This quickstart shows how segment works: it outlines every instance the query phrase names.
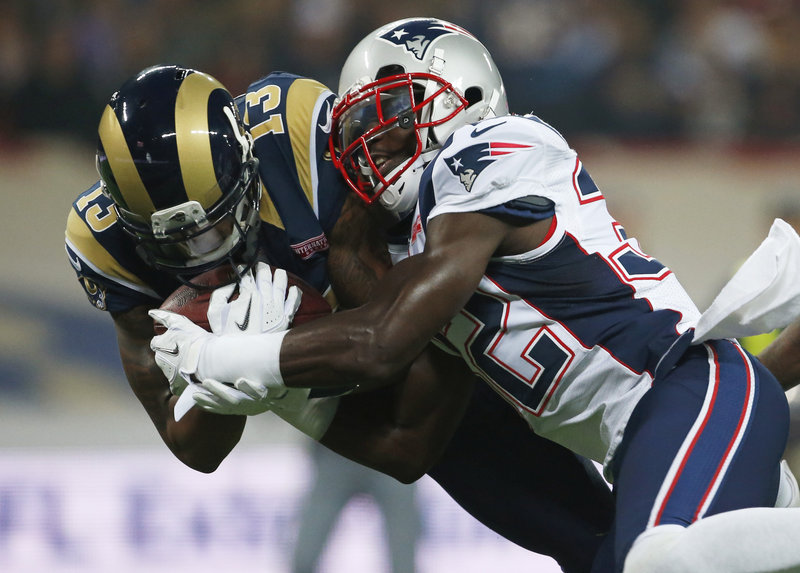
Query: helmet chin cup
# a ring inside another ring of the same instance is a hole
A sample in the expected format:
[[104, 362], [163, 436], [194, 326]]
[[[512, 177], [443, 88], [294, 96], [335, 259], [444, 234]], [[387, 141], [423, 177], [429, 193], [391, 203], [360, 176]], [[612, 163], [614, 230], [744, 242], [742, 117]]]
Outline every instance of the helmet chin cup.
[[386, 181], [391, 181], [396, 177], [398, 178], [383, 189], [381, 185], [375, 188], [378, 196], [378, 202], [387, 213], [391, 214], [392, 218], [398, 221], [408, 216], [414, 209], [418, 200], [421, 177], [426, 167], [436, 154], [437, 150], [433, 150], [421, 154], [411, 162], [399, 165], [386, 176]]

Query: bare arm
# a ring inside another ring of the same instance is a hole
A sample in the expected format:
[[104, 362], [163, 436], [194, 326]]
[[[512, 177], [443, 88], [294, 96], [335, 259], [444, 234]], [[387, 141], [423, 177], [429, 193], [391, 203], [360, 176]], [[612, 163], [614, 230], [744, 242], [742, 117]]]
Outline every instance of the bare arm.
[[392, 266], [385, 242], [366, 206], [355, 194], [350, 193], [343, 206], [339, 217], [329, 235], [330, 246], [327, 267], [329, 277], [341, 308], [354, 308], [366, 303], [377, 282]]
[[[337, 453], [408, 483], [420, 478], [439, 458], [459, 424], [472, 393], [475, 378], [458, 357], [449, 356], [429, 344], [410, 367], [401, 373], [396, 382], [386, 387], [343, 397], [333, 421], [321, 442]], [[350, 195], [329, 238], [331, 243], [328, 262], [328, 272], [339, 302], [346, 307], [357, 307], [368, 299], [378, 281], [392, 266], [383, 240], [365, 205], [354, 195]]]
[[774, 374], [786, 391], [800, 384], [800, 319], [785, 328], [775, 340], [758, 355], [759, 360]]
[[369, 386], [384, 384], [414, 360], [433, 336], [462, 308], [476, 288], [492, 256], [528, 250], [539, 244], [549, 225], [548, 220], [516, 228], [494, 217], [475, 213], [441, 215], [430, 222], [425, 252], [405, 260], [392, 268], [378, 284], [370, 301], [360, 308], [340, 313], [291, 330], [283, 340], [280, 357], [281, 374], [287, 386], [339, 386], [343, 381]]
[[361, 393], [345, 396], [341, 401], [333, 422], [321, 441], [324, 445], [346, 457], [389, 475], [405, 483], [416, 481], [437, 462], [460, 423], [472, 394], [475, 379], [460, 359], [429, 348], [416, 359], [402, 382]]
[[148, 307], [140, 306], [127, 312], [115, 315], [114, 320], [123, 368], [129, 383], [135, 394], [144, 407], [164, 442], [178, 459], [191, 468], [206, 473], [213, 472], [238, 442], [244, 429], [246, 416], [222, 416], [204, 412], [196, 407], [179, 422], [174, 421], [173, 410], [177, 397], [171, 394], [167, 381], [156, 363], [149, 345], [153, 334], [153, 321], [147, 314]]

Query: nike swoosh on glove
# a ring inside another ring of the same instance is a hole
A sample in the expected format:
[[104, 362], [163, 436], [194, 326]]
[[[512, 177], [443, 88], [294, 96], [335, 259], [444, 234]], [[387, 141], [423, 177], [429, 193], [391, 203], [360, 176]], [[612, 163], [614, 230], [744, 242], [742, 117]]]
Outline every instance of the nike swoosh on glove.
[[151, 339], [150, 347], [155, 354], [155, 361], [169, 382], [172, 393], [178, 396], [183, 392], [192, 376], [196, 373], [202, 348], [213, 335], [183, 316], [167, 311], [153, 309], [149, 311], [149, 315], [156, 321], [165, 326], [166, 332]]

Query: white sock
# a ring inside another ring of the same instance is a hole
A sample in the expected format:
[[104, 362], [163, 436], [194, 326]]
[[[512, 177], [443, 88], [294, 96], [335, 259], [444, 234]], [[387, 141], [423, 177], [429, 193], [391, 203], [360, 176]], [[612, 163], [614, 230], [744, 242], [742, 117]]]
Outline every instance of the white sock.
[[781, 508], [796, 507], [800, 507], [800, 488], [797, 481], [790, 468], [786, 460], [782, 460], [780, 465], [781, 475], [775, 507]]
[[714, 515], [700, 520], [685, 528], [677, 525], [664, 525], [655, 527], [644, 532], [636, 539], [625, 561], [624, 573], [800, 573], [800, 508], [748, 508]]

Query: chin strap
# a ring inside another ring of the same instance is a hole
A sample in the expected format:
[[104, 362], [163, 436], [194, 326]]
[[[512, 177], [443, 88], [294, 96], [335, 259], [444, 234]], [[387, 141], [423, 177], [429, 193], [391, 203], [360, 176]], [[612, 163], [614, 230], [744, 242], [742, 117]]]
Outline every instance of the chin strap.
[[[385, 211], [391, 214], [396, 221], [402, 221], [414, 212], [419, 194], [419, 190], [422, 174], [429, 163], [438, 152], [438, 148], [430, 149], [422, 153], [409, 165], [401, 165], [394, 170], [403, 170], [398, 180], [388, 187], [380, 194], [378, 201]], [[394, 171], [386, 177], [389, 178], [393, 176]], [[409, 233], [407, 228], [404, 233]]]

